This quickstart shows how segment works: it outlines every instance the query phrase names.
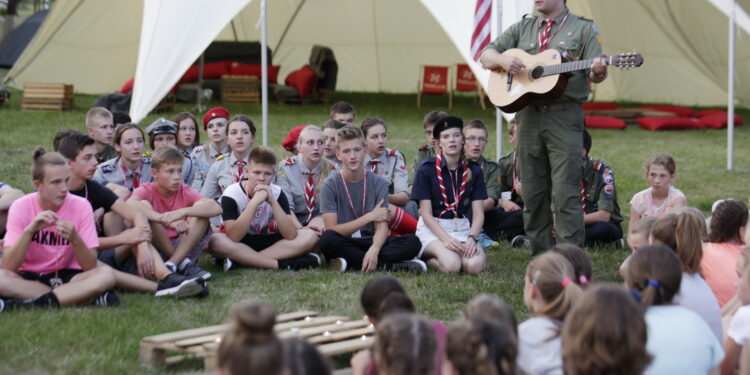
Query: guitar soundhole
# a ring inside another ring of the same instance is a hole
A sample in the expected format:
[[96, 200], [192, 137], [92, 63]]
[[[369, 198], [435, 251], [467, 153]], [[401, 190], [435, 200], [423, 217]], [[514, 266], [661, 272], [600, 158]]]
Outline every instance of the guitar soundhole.
[[544, 68], [541, 66], [535, 66], [531, 71], [531, 75], [532, 79], [537, 79], [541, 78], [544, 72]]

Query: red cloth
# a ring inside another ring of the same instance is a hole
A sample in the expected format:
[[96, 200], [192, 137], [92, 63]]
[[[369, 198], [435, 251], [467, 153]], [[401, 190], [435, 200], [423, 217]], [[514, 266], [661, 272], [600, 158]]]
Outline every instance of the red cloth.
[[622, 120], [617, 118], [605, 116], [585, 116], [585, 127], [588, 128], [613, 129], [622, 129], [626, 128], [627, 124]]
[[695, 129], [700, 129], [701, 127], [697, 119], [689, 117], [641, 117], [636, 120], [642, 128], [653, 131], [662, 130], [672, 130]]
[[[254, 76], [260, 78], [262, 74], [261, 71], [261, 65], [255, 64], [249, 64], [238, 62], [231, 62], [229, 69], [229, 75], [241, 75]], [[271, 65], [267, 67], [268, 69], [268, 79], [269, 83], [277, 84], [278, 75], [280, 68], [280, 66]]]
[[286, 77], [285, 82], [286, 85], [296, 88], [299, 93], [301, 98], [305, 98], [307, 96], [312, 92], [313, 86], [315, 84], [316, 74], [308, 65], [304, 65], [303, 67], [297, 70], [292, 72]]
[[[726, 128], [728, 123], [727, 118], [728, 114], [724, 111], [721, 111], [724, 113], [718, 113], [705, 116], [698, 119], [698, 122], [702, 128], [709, 129], [721, 129]], [[735, 115], [734, 120], [734, 126], [740, 126], [744, 124], [744, 120], [739, 116]]]
[[282, 147], [289, 152], [293, 151], [298, 141], [299, 135], [301, 132], [307, 125], [299, 125], [292, 129], [284, 139], [282, 143]]
[[134, 78], [131, 78], [131, 79], [125, 82], [122, 86], [119, 91], [119, 93], [124, 94], [126, 94], [132, 91], [134, 83]]
[[645, 105], [637, 108], [638, 109], [647, 109], [656, 110], [660, 111], [673, 113], [678, 116], [686, 117], [693, 116], [694, 111], [690, 108], [682, 106], [664, 105]]
[[620, 106], [614, 103], [606, 102], [589, 102], [582, 104], [583, 111], [584, 110], [616, 110], [621, 108]]
[[422, 82], [421, 92], [431, 94], [444, 94], [448, 92], [448, 77], [449, 67], [445, 66], [423, 66]]
[[694, 117], [700, 118], [711, 115], [722, 114], [726, 117], [727, 115], [727, 111], [720, 109], [705, 109], [707, 110], [703, 110], [692, 113]]
[[[203, 79], [214, 79], [221, 78], [221, 76], [229, 74], [230, 61], [220, 61], [218, 62], [204, 64], [203, 75]], [[180, 81], [182, 83], [194, 82], [198, 80], [199, 70], [199, 65], [193, 65], [184, 73]]]
[[230, 114], [228, 110], [222, 107], [214, 107], [207, 112], [203, 117], [204, 130], [207, 130], [207, 125], [212, 119], [217, 118], [229, 118]]

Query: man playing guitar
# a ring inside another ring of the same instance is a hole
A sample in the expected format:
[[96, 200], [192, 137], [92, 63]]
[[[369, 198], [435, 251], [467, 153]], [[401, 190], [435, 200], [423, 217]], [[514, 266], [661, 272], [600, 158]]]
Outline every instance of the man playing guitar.
[[[594, 83], [601, 83], [607, 76], [607, 66], [602, 58], [597, 58], [588, 70], [573, 71], [569, 77], [567, 87], [559, 98], [540, 98], [532, 100], [529, 105], [515, 115], [519, 123], [518, 144], [519, 173], [523, 181], [524, 219], [525, 230], [530, 239], [532, 254], [537, 255], [553, 246], [553, 222], [556, 230], [558, 243], [571, 243], [582, 247], [584, 242], [584, 223], [581, 205], [581, 192], [582, 164], [581, 155], [584, 121], [581, 104], [587, 99], [589, 93], [587, 78]], [[548, 49], [555, 49], [568, 59], [592, 59], [602, 55], [602, 48], [598, 39], [598, 30], [592, 21], [573, 14], [567, 9], [566, 0], [534, 0], [535, 8], [540, 14], [536, 16], [526, 16], [508, 29], [487, 47], [480, 56], [480, 61], [487, 70], [503, 70], [514, 75], [528, 72], [520, 58], [500, 54], [510, 48], [519, 48], [531, 54], [536, 54]]]

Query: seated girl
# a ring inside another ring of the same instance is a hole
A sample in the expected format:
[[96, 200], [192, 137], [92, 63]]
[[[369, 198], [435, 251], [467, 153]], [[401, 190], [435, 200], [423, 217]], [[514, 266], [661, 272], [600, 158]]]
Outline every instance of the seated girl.
[[648, 189], [639, 192], [634, 195], [630, 202], [631, 206], [631, 213], [628, 228], [634, 228], [636, 223], [642, 218], [652, 216], [660, 216], [678, 211], [678, 210], [687, 206], [687, 200], [685, 196], [679, 189], [675, 188], [671, 185], [674, 181], [676, 177], [676, 169], [675, 162], [671, 155], [667, 154], [656, 154], [649, 159], [645, 165], [646, 173], [646, 177], [650, 186]]

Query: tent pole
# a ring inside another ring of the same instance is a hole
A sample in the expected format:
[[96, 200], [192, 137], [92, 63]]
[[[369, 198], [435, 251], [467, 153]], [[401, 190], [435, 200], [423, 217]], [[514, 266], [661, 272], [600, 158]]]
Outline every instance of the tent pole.
[[267, 0], [261, 0], [261, 45], [262, 75], [261, 79], [262, 99], [262, 123], [263, 135], [262, 142], [263, 146], [268, 146], [268, 91], [267, 62], [268, 58], [267, 53], [267, 19], [266, 10]]
[[736, 0], [732, 1], [732, 7], [729, 25], [729, 44], [728, 48], [729, 52], [728, 91], [728, 102], [727, 143], [727, 170], [733, 170], [733, 159], [734, 137], [734, 86], [735, 64], [735, 18]]
[[[496, 160], [503, 156], [503, 117], [502, 113], [500, 109], [496, 107]], [[502, 33], [502, 0], [493, 0], [492, 6], [493, 6], [495, 10], [494, 13], [496, 17], [496, 36]]]
[[203, 90], [203, 76], [204, 72], [205, 52], [203, 52], [200, 57], [199, 60], [198, 86], [196, 90], [196, 97], [197, 103], [196, 107], [198, 112], [200, 113], [205, 111], [202, 98]]

